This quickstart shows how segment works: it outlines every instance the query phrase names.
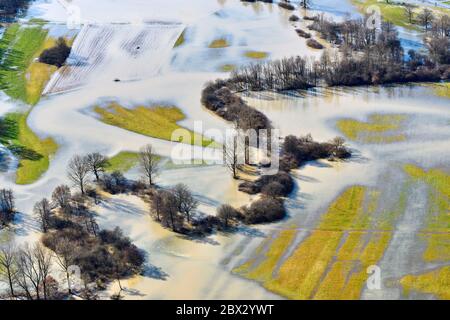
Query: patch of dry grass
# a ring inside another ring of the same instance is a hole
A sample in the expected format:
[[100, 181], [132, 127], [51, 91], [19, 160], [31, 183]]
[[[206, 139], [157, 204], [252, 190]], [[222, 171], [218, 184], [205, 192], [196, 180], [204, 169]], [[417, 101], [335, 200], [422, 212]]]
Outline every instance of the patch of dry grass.
[[408, 296], [411, 291], [416, 291], [433, 295], [440, 299], [445, 300], [450, 300], [450, 266], [446, 266], [436, 270], [426, 273], [415, 275], [408, 275], [402, 278], [400, 282], [404, 289], [404, 294]]
[[263, 59], [264, 59], [268, 57], [270, 55], [266, 52], [258, 51], [247, 51], [244, 53], [245, 57], [252, 59], [258, 59], [256, 60]]
[[392, 143], [406, 140], [406, 135], [397, 133], [397, 132], [401, 127], [402, 123], [406, 120], [406, 116], [397, 114], [388, 115], [382, 114], [371, 114], [367, 122], [363, 122], [355, 119], [341, 119], [337, 121], [337, 127], [349, 140], [360, 141], [366, 143]]
[[222, 48], [229, 47], [230, 45], [226, 39], [222, 38], [220, 39], [218, 39], [214, 40], [210, 43], [208, 47], [217, 49], [218, 48]]
[[205, 146], [212, 146], [216, 145], [213, 141], [178, 125], [177, 122], [186, 118], [180, 109], [172, 106], [168, 107], [160, 106], [147, 107], [141, 106], [131, 109], [126, 108], [116, 103], [112, 103], [105, 107], [97, 106], [93, 109], [100, 117], [103, 122], [115, 126], [144, 135], [165, 140], [181, 142], [181, 137], [178, 141], [172, 134], [177, 130], [184, 129], [186, 134], [189, 135], [188, 143]]

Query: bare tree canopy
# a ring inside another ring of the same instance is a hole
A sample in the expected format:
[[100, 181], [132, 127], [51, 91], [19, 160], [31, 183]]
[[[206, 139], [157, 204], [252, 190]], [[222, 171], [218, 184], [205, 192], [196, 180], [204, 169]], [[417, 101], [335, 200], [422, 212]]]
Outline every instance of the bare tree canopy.
[[72, 292], [72, 287], [71, 272], [70, 267], [74, 264], [74, 260], [77, 256], [78, 252], [77, 244], [73, 241], [66, 237], [60, 239], [56, 245], [55, 251], [56, 255], [56, 261], [58, 265], [64, 273], [65, 275], [68, 288], [68, 293], [71, 294]]
[[222, 221], [225, 228], [228, 228], [230, 220], [234, 219], [238, 214], [237, 210], [231, 206], [227, 204], [225, 204], [220, 206], [217, 210], [217, 217]]
[[12, 190], [10, 189], [1, 189], [0, 192], [0, 226], [1, 224], [5, 225], [10, 222], [14, 219], [15, 209], [15, 198]]
[[18, 251], [18, 267], [17, 284], [25, 293], [30, 301], [34, 297], [39, 300], [42, 298], [47, 300], [48, 294], [47, 279], [49, 275], [52, 264], [52, 252], [39, 243], [37, 243], [33, 246], [26, 244]]
[[148, 182], [149, 186], [154, 185], [154, 178], [158, 175], [159, 171], [159, 157], [155, 154], [153, 146], [149, 144], [140, 149], [139, 155], [139, 159], [140, 167], [144, 177]]
[[85, 195], [85, 187], [90, 169], [88, 164], [85, 158], [77, 155], [70, 160], [68, 168], [68, 177], [75, 185], [79, 187], [82, 194]]
[[178, 220], [178, 215], [177, 200], [173, 193], [169, 191], [163, 191], [161, 194], [162, 200], [162, 204], [161, 213], [163, 222], [171, 226], [172, 230], [175, 231], [177, 230]]
[[51, 223], [51, 215], [52, 215], [50, 203], [46, 198], [45, 198], [40, 201], [36, 203], [33, 210], [34, 214], [40, 223], [42, 231], [45, 233], [49, 230]]
[[18, 272], [17, 267], [17, 252], [15, 248], [12, 244], [7, 244], [7, 245], [0, 247], [0, 281], [6, 283], [9, 289], [9, 293], [11, 297], [15, 297], [15, 285], [16, 277]]
[[432, 11], [426, 8], [424, 8], [422, 12], [418, 15], [418, 19], [420, 23], [425, 30], [426, 31], [428, 31], [434, 19], [434, 16]]
[[172, 191], [175, 197], [177, 207], [179, 212], [185, 215], [188, 222], [190, 222], [190, 215], [198, 206], [198, 201], [194, 197], [192, 193], [189, 189], [185, 184], [179, 184], [174, 187]]
[[96, 181], [100, 181], [100, 174], [103, 173], [108, 166], [109, 165], [107, 157], [97, 152], [93, 153], [91, 153], [86, 156], [85, 159], [89, 167], [89, 169], [96, 179]]
[[239, 139], [237, 134], [232, 135], [234, 136], [228, 137], [226, 141], [223, 146], [223, 153], [224, 163], [231, 173], [232, 173], [233, 179], [238, 179], [238, 171], [241, 166], [241, 160], [244, 155], [244, 150], [239, 144]]
[[60, 208], [64, 210], [70, 206], [71, 194], [71, 192], [69, 186], [65, 185], [61, 185], [57, 187], [53, 190], [52, 197], [52, 201], [54, 206], [58, 206]]

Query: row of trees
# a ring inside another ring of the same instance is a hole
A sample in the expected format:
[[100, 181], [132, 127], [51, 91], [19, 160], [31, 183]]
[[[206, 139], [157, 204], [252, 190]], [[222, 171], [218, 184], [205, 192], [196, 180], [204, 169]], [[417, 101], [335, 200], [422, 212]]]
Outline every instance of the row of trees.
[[208, 82], [202, 92], [201, 101], [206, 108], [214, 112], [219, 116], [227, 121], [234, 122], [237, 129], [247, 130], [252, 129], [256, 130], [269, 129], [271, 128], [271, 124], [268, 118], [261, 112], [249, 106], [238, 96], [231, 91], [229, 81], [221, 80], [220, 79], [212, 82]]
[[[417, 7], [409, 3], [403, 4], [404, 8], [404, 14], [410, 24], [416, 24], [422, 27], [425, 32], [431, 31], [435, 32], [435, 31], [444, 27], [446, 30], [448, 32], [450, 23], [448, 15], [441, 15], [436, 17], [431, 10], [427, 8], [423, 8], [419, 13], [415, 12]], [[447, 36], [450, 34], [447, 32]]]
[[408, 51], [408, 58], [405, 57], [396, 28], [391, 24], [386, 22], [382, 23], [381, 30], [367, 28], [364, 20], [350, 20], [340, 23], [335, 23], [319, 15], [314, 21], [312, 28], [320, 32], [324, 38], [340, 46], [342, 52], [331, 55], [326, 50], [319, 61], [297, 57], [286, 58], [278, 60], [245, 66], [235, 70], [225, 84], [230, 89], [234, 91], [253, 91], [274, 90], [278, 91], [302, 89], [306, 89], [323, 84], [330, 86], [346, 85], [350, 86], [374, 84], [448, 80], [450, 76], [450, 43], [448, 32], [447, 18], [442, 17], [433, 29], [424, 40], [429, 54], [424, 55], [412, 50]]
[[6, 284], [8, 289], [8, 297], [13, 298], [25, 298], [30, 300], [37, 299], [57, 299], [59, 294], [57, 282], [51, 273], [53, 265], [53, 253], [38, 242], [33, 246], [26, 244], [18, 249], [11, 244], [0, 248], [0, 281]]
[[[109, 191], [114, 191], [127, 183], [121, 172], [116, 171], [109, 174], [105, 173], [110, 165], [108, 157], [97, 152], [83, 156], [77, 155], [70, 160], [68, 167], [68, 177], [72, 182], [80, 191], [82, 195], [85, 195], [92, 177], [97, 184], [101, 184]], [[143, 180], [150, 186], [154, 185], [155, 179], [159, 172], [159, 158], [151, 145], [146, 145], [139, 151], [139, 164], [142, 174]]]

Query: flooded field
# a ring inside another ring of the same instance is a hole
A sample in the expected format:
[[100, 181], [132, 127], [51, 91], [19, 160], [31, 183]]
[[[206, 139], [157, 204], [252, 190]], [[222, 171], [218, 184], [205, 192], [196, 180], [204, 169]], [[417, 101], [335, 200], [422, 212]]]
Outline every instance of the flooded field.
[[[241, 227], [234, 233], [216, 233], [203, 239], [192, 239], [175, 234], [152, 219], [148, 203], [133, 194], [109, 195], [93, 208], [100, 228], [111, 229], [118, 227], [146, 254], [143, 274], [122, 280], [124, 299], [450, 299], [450, 111], [448, 97], [440, 87], [418, 84], [345, 88], [320, 88], [283, 94], [268, 92], [240, 94], [249, 105], [264, 113], [283, 136], [311, 134], [316, 141], [328, 141], [337, 136], [343, 136], [354, 155], [348, 160], [310, 162], [293, 171], [295, 189], [286, 201], [289, 217], [277, 223]], [[155, 1], [156, 11], [144, 1], [97, 1], [73, 0], [80, 8], [85, 26], [69, 33], [75, 38], [67, 64], [52, 74], [42, 91], [41, 100], [32, 106], [0, 93], [0, 116], [15, 112], [26, 113], [24, 124], [39, 140], [52, 139], [56, 149], [48, 155], [48, 166], [34, 182], [17, 184], [18, 158], [1, 144], [0, 149], [0, 185], [15, 192], [18, 215], [10, 228], [0, 230], [0, 243], [34, 243], [43, 236], [33, 211], [34, 203], [50, 195], [56, 186], [69, 182], [65, 169], [73, 155], [100, 152], [110, 157], [125, 153], [132, 156], [124, 175], [136, 180], [141, 174], [134, 164], [133, 155], [150, 142], [160, 157], [168, 159], [177, 143], [156, 130], [141, 132], [134, 126], [100, 119], [95, 108], [113, 102], [122, 108], [120, 112], [146, 106], [171, 106], [178, 116], [169, 127], [183, 127], [198, 133], [194, 122], [201, 122], [204, 129], [223, 130], [232, 126], [200, 105], [200, 94], [206, 82], [229, 76], [229, 72], [242, 65], [296, 55], [317, 59], [322, 52], [308, 47], [305, 39], [298, 36], [295, 29], [307, 27], [307, 21], [290, 22], [291, 12], [268, 3], [243, 3], [237, 0], [199, 0], [187, 5], [182, 1]], [[223, 165], [176, 166], [165, 165], [155, 182], [164, 189], [180, 183], [186, 184], [199, 202], [198, 212], [212, 216], [223, 203], [240, 208], [258, 197], [238, 191], [239, 181], [234, 180]], [[33, 3], [24, 21], [42, 18], [49, 35], [66, 35], [66, 13], [56, 0]], [[357, 16], [359, 12], [349, 0], [336, 9], [334, 0], [313, 1], [311, 10], [298, 9], [295, 13], [300, 16], [321, 12], [340, 20], [348, 13]], [[421, 34], [401, 29], [401, 35], [406, 47], [416, 47]], [[366, 285], [374, 269], [380, 274], [381, 286], [374, 289]], [[105, 300], [119, 290], [118, 283], [113, 282], [99, 295]], [[193, 145], [193, 149], [201, 153], [203, 145]], [[110, 5], [107, 16], [101, 9]]]

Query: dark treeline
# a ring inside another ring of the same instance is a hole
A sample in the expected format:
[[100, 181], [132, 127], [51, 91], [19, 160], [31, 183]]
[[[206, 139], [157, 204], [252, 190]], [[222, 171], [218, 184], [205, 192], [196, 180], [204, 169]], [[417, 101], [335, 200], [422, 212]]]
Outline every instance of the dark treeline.
[[249, 90], [254, 91], [273, 90], [278, 91], [302, 89], [306, 89], [323, 84], [330, 86], [344, 85], [348, 86], [448, 80], [450, 76], [450, 42], [449, 38], [450, 24], [448, 16], [444, 16], [434, 20], [431, 28], [424, 38], [425, 45], [428, 51], [427, 55], [411, 50], [406, 55], [401, 45], [396, 28], [391, 23], [383, 22], [380, 30], [367, 28], [366, 24], [364, 19], [350, 20], [340, 23], [336, 23], [321, 16], [316, 16], [310, 28], [319, 32], [323, 38], [338, 46], [341, 52], [331, 55], [326, 50], [319, 61], [298, 57], [294, 57], [244, 66], [234, 71], [227, 83], [227, 87], [235, 91], [242, 91]]
[[234, 71], [233, 72], [227, 82], [227, 86], [231, 89], [237, 91], [256, 91], [273, 90], [280, 91], [287, 90], [306, 89], [314, 87], [319, 84], [320, 76], [320, 65], [309, 60], [296, 56], [298, 57], [285, 58], [278, 60], [271, 61], [244, 66]]
[[229, 87], [229, 82], [224, 80], [215, 80], [217, 81], [207, 83], [202, 93], [201, 102], [206, 108], [214, 112], [219, 116], [228, 121], [234, 122], [236, 127], [243, 130], [253, 129], [258, 130], [271, 128], [271, 124], [268, 118], [261, 112], [249, 106], [238, 96], [231, 91]]
[[0, 0], [0, 22], [8, 22], [12, 20], [17, 14], [26, 9], [28, 5], [31, 1], [29, 0]]

